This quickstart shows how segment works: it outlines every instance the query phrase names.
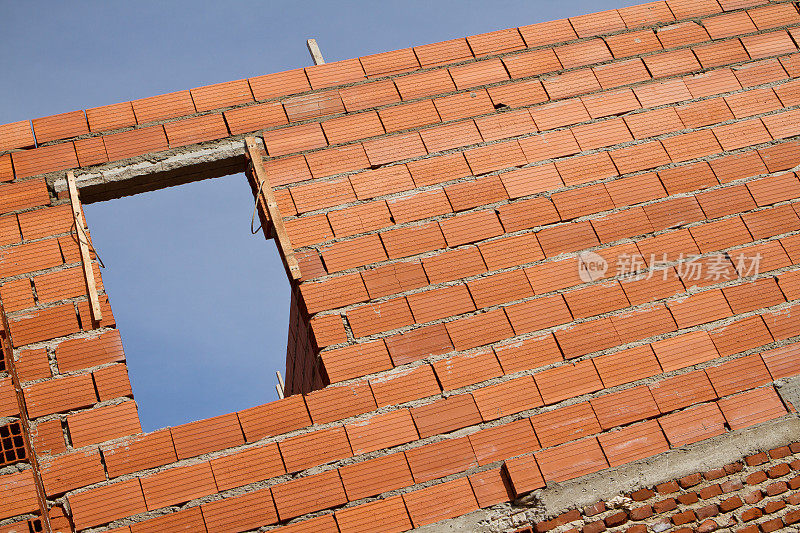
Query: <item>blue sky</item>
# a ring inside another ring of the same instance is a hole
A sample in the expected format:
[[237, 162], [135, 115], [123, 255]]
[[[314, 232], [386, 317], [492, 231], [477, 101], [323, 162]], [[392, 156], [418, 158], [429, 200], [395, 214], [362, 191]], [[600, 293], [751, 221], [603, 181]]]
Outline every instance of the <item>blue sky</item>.
[[[316, 37], [327, 62], [640, 3], [626, 0], [492, 1], [388, 1], [286, 2], [254, 1], [20, 2], [0, 0], [0, 124], [311, 65], [304, 40]], [[226, 413], [275, 400], [275, 370], [284, 370], [289, 300], [288, 283], [273, 243], [249, 232], [253, 200], [243, 175], [226, 177], [87, 206], [86, 215], [96, 246], [107, 267], [102, 274], [123, 339], [142, 424], [145, 431]]]

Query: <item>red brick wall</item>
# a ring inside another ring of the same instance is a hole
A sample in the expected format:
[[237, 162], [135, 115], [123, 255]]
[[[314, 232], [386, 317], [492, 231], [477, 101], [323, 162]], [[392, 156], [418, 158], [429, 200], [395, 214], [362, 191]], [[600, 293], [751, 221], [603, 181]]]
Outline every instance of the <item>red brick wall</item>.
[[[798, 10], [793, 2], [665, 1], [491, 33], [34, 120], [37, 148], [25, 122], [0, 126], [0, 195], [0, 291], [13, 345], [0, 376], [0, 425], [28, 421], [40, 474], [25, 460], [0, 469], [0, 528], [42, 515], [34, 488], [41, 485], [61, 529], [246, 531], [277, 523], [288, 531], [400, 531], [501, 504], [569, 480], [666, 453], [679, 457], [685, 447], [771, 421], [794, 423], [797, 411], [775, 388], [800, 373], [797, 308], [800, 220], [798, 114]], [[142, 435], [109, 302], [100, 283], [104, 322], [93, 329], [70, 212], [61, 193], [64, 169], [101, 173], [149, 156], [207, 147], [216, 139], [241, 140], [246, 133], [262, 135], [268, 155], [264, 164], [303, 276], [294, 282], [287, 350], [287, 399]], [[701, 508], [685, 488], [677, 511], [641, 519], [649, 525], [668, 517], [673, 526]], [[9, 371], [18, 373], [28, 417], [21, 418]], [[767, 513], [791, 521], [794, 496], [775, 494], [789, 505]], [[608, 270], [582, 278], [578, 266], [606, 260]], [[759, 257], [759, 272], [745, 273], [739, 257]], [[618, 261], [641, 269], [642, 280], [617, 271]], [[725, 266], [726, 277], [707, 276]], [[667, 261], [650, 277], [648, 267]]]

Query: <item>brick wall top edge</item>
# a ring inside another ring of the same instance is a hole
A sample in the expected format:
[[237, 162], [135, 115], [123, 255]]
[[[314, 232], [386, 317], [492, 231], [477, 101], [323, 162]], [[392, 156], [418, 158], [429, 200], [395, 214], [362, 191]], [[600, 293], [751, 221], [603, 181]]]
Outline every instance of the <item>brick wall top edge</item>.
[[[146, 113], [136, 123], [124, 118], [129, 112], [128, 101], [83, 111], [69, 112], [33, 120], [33, 130], [51, 123], [56, 126], [41, 131], [37, 138], [39, 143], [56, 141], [92, 132], [100, 132], [119, 127], [189, 115], [195, 112], [241, 105], [250, 102], [285, 97], [311, 90], [335, 86], [339, 83], [352, 83], [379, 76], [392, 75], [514, 50], [552, 46], [561, 42], [652, 26], [723, 12], [715, 0], [713, 6], [702, 4], [690, 6], [676, 0], [672, 2], [653, 2], [601, 13], [584, 15], [491, 32], [454, 40], [417, 46], [401, 50], [381, 52], [353, 60], [340, 60], [323, 65], [326, 72], [342, 72], [341, 81], [338, 74], [326, 75], [324, 81], [309, 84], [308, 74], [314, 66], [206, 86], [142, 99], [135, 102], [152, 102]], [[17, 122], [0, 125], [0, 150], [24, 149], [32, 144], [30, 126]], [[65, 123], [74, 112], [84, 114], [83, 125]], [[179, 112], [181, 104], [177, 97], [186, 93], [189, 107]], [[345, 72], [356, 64], [360, 74], [355, 77]], [[191, 98], [202, 98], [201, 105], [192, 105]], [[8, 139], [3, 139], [3, 130], [9, 130]], [[735, 5], [724, 11], [740, 8]], [[87, 128], [85, 115], [90, 117]]]

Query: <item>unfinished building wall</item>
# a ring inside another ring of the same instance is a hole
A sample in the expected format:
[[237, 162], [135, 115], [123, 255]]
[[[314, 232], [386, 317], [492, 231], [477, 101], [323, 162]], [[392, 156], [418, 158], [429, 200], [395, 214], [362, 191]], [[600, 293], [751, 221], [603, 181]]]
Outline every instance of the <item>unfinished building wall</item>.
[[[0, 377], [0, 424], [28, 423], [38, 468], [24, 457], [0, 471], [0, 528], [53, 515], [55, 527], [67, 531], [329, 531], [462, 530], [466, 531], [561, 530], [720, 528], [769, 531], [797, 523], [800, 340], [800, 183], [798, 9], [794, 3], [756, 0], [667, 0], [201, 88], [33, 121], [0, 126], [0, 202], [0, 287], [13, 353]], [[124, 356], [102, 286], [104, 322], [92, 325], [62, 172], [76, 167], [83, 199], [96, 200], [245, 168], [243, 136], [255, 132], [263, 138], [265, 191], [255, 186], [266, 234], [276, 235], [293, 291], [287, 354], [287, 399], [142, 435], [125, 370]], [[274, 198], [278, 219], [265, 215], [266, 196]], [[10, 370], [20, 375], [21, 396], [13, 389]]]

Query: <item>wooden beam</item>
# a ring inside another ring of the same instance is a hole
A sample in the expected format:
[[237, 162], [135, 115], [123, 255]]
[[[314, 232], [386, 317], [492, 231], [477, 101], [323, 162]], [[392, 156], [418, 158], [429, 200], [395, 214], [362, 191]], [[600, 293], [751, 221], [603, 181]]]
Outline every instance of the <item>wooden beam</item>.
[[80, 205], [74, 174], [71, 170], [67, 172], [67, 182], [68, 188], [76, 231], [87, 289], [92, 317], [95, 326], [99, 325], [102, 319], [102, 314], [90, 255], [88, 239], [85, 230], [85, 225]]
[[307, 39], [307, 46], [315, 65], [325, 64], [325, 61], [323, 57], [320, 49], [317, 43], [316, 39]]
[[268, 180], [263, 164], [263, 158], [266, 154], [264, 149], [255, 137], [245, 137], [245, 148], [252, 166], [252, 173], [258, 193], [266, 206], [268, 216], [280, 251], [292, 279], [297, 280], [301, 277], [300, 269], [283, 222], [283, 219], [274, 196], [273, 190]]

